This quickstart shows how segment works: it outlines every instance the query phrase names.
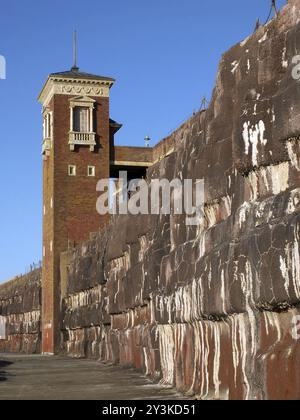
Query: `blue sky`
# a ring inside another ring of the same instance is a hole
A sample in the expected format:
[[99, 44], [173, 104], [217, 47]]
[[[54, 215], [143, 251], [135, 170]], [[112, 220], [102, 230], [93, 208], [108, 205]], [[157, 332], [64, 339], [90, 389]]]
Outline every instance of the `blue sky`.
[[[26, 0], [2, 0], [0, 12], [0, 55], [5, 56], [7, 63], [7, 80], [0, 80], [0, 187], [1, 195], [0, 218], [0, 282], [22, 272], [34, 261], [38, 261], [41, 256], [41, 203], [42, 199], [41, 182], [41, 109], [36, 99], [47, 76], [51, 72], [67, 70], [72, 66], [72, 33], [75, 27], [78, 32], [78, 64], [82, 70], [116, 78], [117, 82], [111, 93], [111, 117], [124, 124], [117, 137], [117, 143], [123, 145], [143, 145], [144, 135], [149, 134], [155, 144], [199, 108], [203, 94], [210, 98], [220, 57], [227, 49], [247, 36], [253, 31], [258, 16], [264, 22], [268, 14], [271, 0], [217, 0], [213, 1], [195, 0], [81, 0]], [[276, 0], [279, 7], [285, 5], [285, 0]]]

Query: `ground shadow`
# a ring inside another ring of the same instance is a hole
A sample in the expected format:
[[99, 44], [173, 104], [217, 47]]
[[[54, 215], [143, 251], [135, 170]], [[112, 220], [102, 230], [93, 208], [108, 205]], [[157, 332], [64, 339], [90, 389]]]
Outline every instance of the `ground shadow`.
[[8, 374], [3, 368], [4, 368], [13, 364], [13, 362], [8, 361], [0, 360], [0, 382], [6, 381], [9, 375]]

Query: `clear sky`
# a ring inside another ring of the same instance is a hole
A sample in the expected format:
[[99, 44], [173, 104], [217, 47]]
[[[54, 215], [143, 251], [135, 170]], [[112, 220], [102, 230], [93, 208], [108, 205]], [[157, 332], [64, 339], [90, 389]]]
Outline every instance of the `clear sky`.
[[[0, 55], [5, 56], [7, 63], [7, 80], [0, 80], [0, 185], [1, 195], [0, 218], [0, 282], [23, 272], [33, 262], [41, 259], [41, 225], [42, 177], [41, 142], [42, 138], [41, 121], [41, 108], [36, 99], [48, 73], [67, 70], [72, 66], [72, 34], [75, 27], [78, 32], [78, 63], [81, 70], [116, 78], [117, 82], [111, 92], [111, 117], [124, 124], [117, 136], [117, 143], [121, 145], [143, 145], [145, 135], [150, 134], [154, 145], [199, 108], [203, 94], [210, 98], [220, 57], [229, 47], [245, 38], [253, 31], [257, 17], [265, 21], [269, 11], [271, 0], [116, 0], [25, 0], [2, 0], [0, 10]], [[285, 4], [285, 0], [276, 0], [279, 7]]]

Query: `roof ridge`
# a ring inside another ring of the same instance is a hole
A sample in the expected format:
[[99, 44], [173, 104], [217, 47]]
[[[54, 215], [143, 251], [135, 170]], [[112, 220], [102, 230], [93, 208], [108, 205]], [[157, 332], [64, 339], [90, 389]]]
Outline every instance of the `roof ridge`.
[[113, 78], [105, 76], [97, 75], [90, 73], [89, 73], [75, 69], [72, 68], [71, 70], [60, 72], [51, 73], [48, 77], [64, 77], [77, 78], [96, 79], [103, 80], [116, 81]]

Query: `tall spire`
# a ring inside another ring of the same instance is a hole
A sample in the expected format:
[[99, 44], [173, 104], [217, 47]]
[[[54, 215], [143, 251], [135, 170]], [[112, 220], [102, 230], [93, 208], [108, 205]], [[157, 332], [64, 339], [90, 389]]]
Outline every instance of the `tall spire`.
[[71, 70], [78, 73], [79, 69], [77, 66], [77, 32], [78, 31], [74, 30], [73, 39], [73, 65]]

